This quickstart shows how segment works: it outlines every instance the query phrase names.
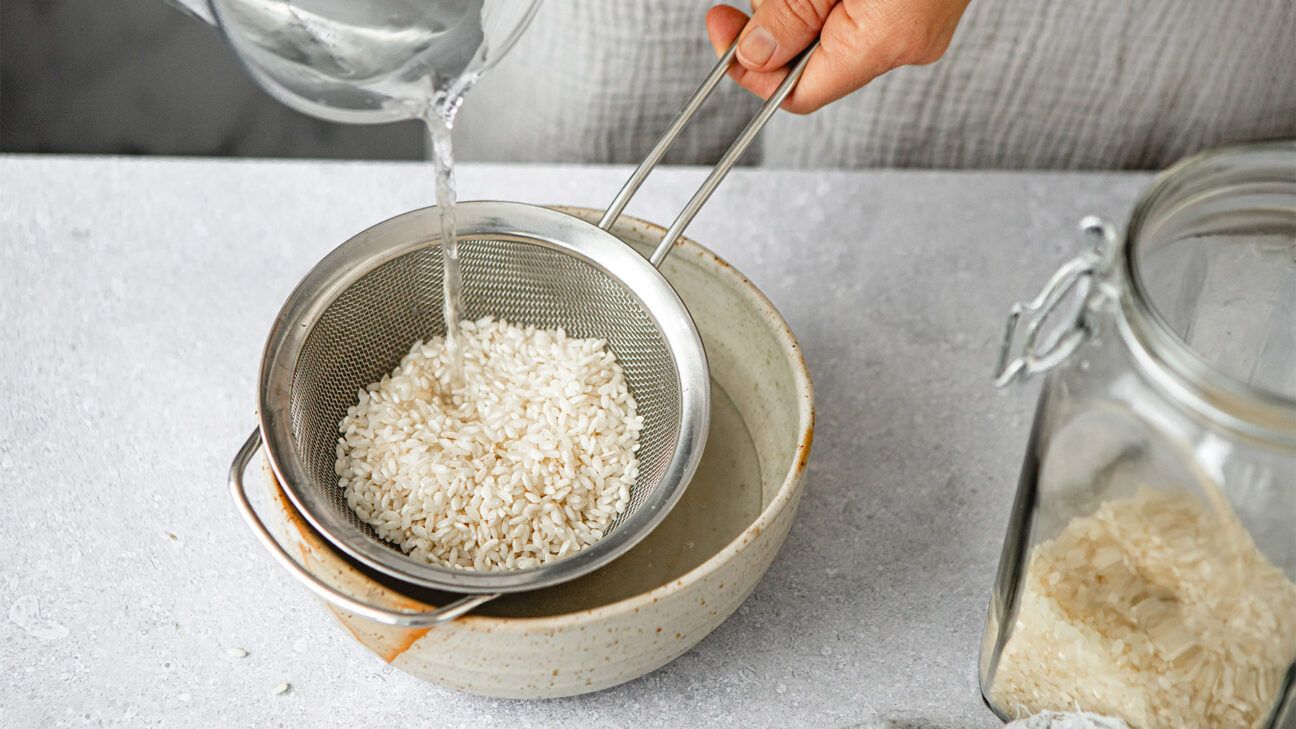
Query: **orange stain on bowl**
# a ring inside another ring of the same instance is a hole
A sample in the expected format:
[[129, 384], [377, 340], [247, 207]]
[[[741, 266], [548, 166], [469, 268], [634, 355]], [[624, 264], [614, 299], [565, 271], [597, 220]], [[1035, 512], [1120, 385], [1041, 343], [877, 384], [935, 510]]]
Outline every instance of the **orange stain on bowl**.
[[430, 628], [423, 628], [419, 629], [411, 629], [405, 630], [401, 640], [389, 650], [380, 656], [389, 664], [393, 663], [398, 657], [409, 649], [421, 638], [429, 632]]

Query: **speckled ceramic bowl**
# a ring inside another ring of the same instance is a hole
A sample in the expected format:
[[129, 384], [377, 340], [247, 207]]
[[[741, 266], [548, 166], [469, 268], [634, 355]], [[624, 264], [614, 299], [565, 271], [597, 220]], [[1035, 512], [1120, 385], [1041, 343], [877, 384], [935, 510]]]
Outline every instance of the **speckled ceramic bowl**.
[[[392, 665], [437, 684], [477, 694], [517, 698], [559, 697], [600, 690], [644, 675], [686, 652], [727, 618], [753, 590], [784, 541], [799, 501], [813, 430], [812, 385], [798, 345], [779, 313], [743, 275], [700, 245], [684, 239], [662, 268], [686, 303], [705, 342], [713, 385], [712, 427], [701, 466], [680, 503], [653, 533], [626, 555], [594, 573], [557, 587], [500, 598], [455, 621], [432, 629], [392, 628], [334, 609], [339, 620], [361, 643]], [[449, 599], [443, 594], [411, 590], [340, 556], [297, 515], [267, 468], [270, 501], [260, 509], [271, 529], [313, 575], [350, 594], [392, 609], [426, 609]], [[613, 232], [643, 252], [650, 252], [664, 231], [658, 227], [623, 215]], [[596, 222], [599, 211], [566, 208], [568, 212]]]

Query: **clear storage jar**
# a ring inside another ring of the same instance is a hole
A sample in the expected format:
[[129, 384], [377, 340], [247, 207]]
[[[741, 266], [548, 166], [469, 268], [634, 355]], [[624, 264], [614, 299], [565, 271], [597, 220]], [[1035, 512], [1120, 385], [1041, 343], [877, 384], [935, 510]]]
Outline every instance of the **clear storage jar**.
[[1085, 249], [1058, 272], [1035, 301], [1014, 307], [1005, 338], [999, 385], [1046, 373], [992, 596], [979, 664], [982, 691], [989, 705], [1005, 720], [1048, 710], [1081, 710], [1122, 718], [1134, 729], [1296, 727], [1296, 269], [1296, 141], [1218, 150], [1185, 161], [1163, 173], [1141, 197], [1123, 236], [1098, 218], [1084, 220]]

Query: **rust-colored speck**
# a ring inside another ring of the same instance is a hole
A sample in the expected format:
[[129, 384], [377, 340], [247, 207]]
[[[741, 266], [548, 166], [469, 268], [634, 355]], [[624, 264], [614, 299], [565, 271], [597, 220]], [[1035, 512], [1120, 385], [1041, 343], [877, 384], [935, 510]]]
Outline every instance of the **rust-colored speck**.
[[314, 534], [307, 528], [303, 519], [287, 500], [285, 495], [275, 476], [271, 473], [271, 479], [276, 487], [273, 492], [274, 499], [289, 521], [301, 538], [297, 546], [303, 565], [309, 566], [309, 555], [313, 552]]
[[656, 630], [657, 633], [661, 633], [663, 629], [661, 627], [657, 627]]
[[275, 475], [271, 472], [270, 477], [275, 486], [273, 494], [277, 504], [305, 542], [310, 542], [314, 540], [314, 533], [308, 528], [300, 514], [296, 510], [288, 501], [284, 492]]

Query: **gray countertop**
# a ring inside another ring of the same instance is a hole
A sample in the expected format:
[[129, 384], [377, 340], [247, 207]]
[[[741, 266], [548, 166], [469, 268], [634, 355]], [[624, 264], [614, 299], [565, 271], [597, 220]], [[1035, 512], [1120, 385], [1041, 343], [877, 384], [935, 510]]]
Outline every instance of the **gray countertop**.
[[[707, 724], [984, 728], [999, 725], [980, 699], [974, 672], [983, 618], [1030, 422], [1035, 387], [996, 391], [990, 381], [1004, 316], [1011, 301], [1032, 295], [1076, 245], [1075, 222], [1088, 212], [1123, 220], [1147, 176], [1131, 174], [735, 171], [688, 231], [750, 277], [782, 311], [804, 348], [817, 389], [818, 426], [807, 491], [787, 543], [759, 587], [735, 615], [688, 654], [645, 678], [595, 695], [543, 702], [488, 700], [428, 685], [389, 667], [358, 644], [265, 554], [233, 510], [224, 482], [230, 459], [254, 424], [254, 382], [262, 341], [280, 304], [301, 276], [331, 248], [364, 227], [432, 200], [431, 169], [408, 164], [0, 157], [0, 511], [0, 724], [7, 726], [520, 726], [534, 723], [647, 727]], [[468, 166], [459, 171], [461, 196], [601, 206], [616, 192], [626, 168]], [[666, 223], [703, 175], [699, 169], [660, 170], [629, 213]], [[250, 651], [246, 659], [227, 656], [230, 646]]]

